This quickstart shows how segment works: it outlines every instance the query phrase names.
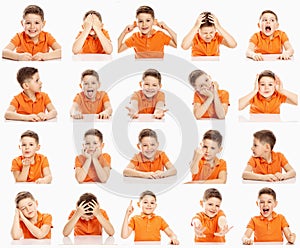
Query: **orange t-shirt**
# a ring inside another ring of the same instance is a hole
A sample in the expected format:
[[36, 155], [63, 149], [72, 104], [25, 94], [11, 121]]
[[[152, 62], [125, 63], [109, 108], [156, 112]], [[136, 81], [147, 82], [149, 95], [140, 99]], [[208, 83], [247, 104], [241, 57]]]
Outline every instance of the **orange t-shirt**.
[[[98, 177], [94, 166], [93, 163], [92, 163], [89, 168], [89, 170], [85, 179], [84, 178], [84, 182], [100, 182], [99, 178]], [[104, 167], [108, 166], [107, 167], [111, 168], [111, 158], [109, 154], [105, 153], [102, 153], [98, 158], [98, 160], [101, 166]], [[86, 158], [84, 155], [80, 155], [75, 157], [75, 168], [77, 167], [82, 168], [86, 160]]]
[[144, 172], [154, 172], [158, 170], [163, 171], [164, 171], [165, 164], [169, 162], [169, 159], [166, 154], [162, 151], [157, 150], [153, 161], [148, 160], [141, 152], [135, 155], [131, 161], [129, 162], [133, 164], [134, 164], [136, 170]]
[[154, 113], [156, 104], [161, 101], [161, 102], [165, 102], [165, 95], [163, 92], [159, 91], [158, 92], [156, 95], [151, 98], [150, 99], [145, 96], [142, 90], [140, 90], [135, 92], [134, 92], [131, 98], [131, 100], [134, 100], [138, 102], [138, 106], [139, 114], [152, 114]]
[[[37, 223], [33, 224], [37, 227], [40, 228], [44, 225], [49, 225], [52, 229], [52, 216], [49, 214], [43, 214], [38, 211], [37, 212], [38, 217], [37, 219]], [[23, 233], [24, 239], [38, 239], [34, 236], [33, 236], [31, 232], [30, 232], [26, 226], [23, 221], [20, 221], [20, 228], [22, 229]], [[51, 237], [51, 230], [50, 228], [49, 233], [42, 239], [50, 239]]]
[[288, 162], [284, 155], [281, 153], [272, 151], [271, 153], [272, 161], [273, 162], [269, 163], [264, 159], [260, 157], [251, 157], [248, 163], [252, 168], [253, 172], [259, 174], [274, 174], [278, 172], [282, 173], [282, 169], [286, 164], [287, 166]]
[[[218, 94], [221, 102], [223, 104], [231, 105], [229, 103], [229, 93], [225, 90], [218, 90]], [[203, 118], [217, 118], [216, 112], [215, 109], [213, 102], [212, 103], [202, 117]], [[197, 91], [194, 94], [194, 104], [196, 103], [200, 103], [201, 105], [206, 101], [207, 97], [202, 95]]]
[[[104, 50], [99, 38], [96, 36], [94, 37], [90, 35], [88, 35], [86, 39], [80, 52], [82, 54], [93, 53], [102, 54], [106, 54], [106, 52]], [[105, 37], [110, 40], [110, 37], [107, 31], [103, 29], [102, 30], [102, 31]], [[79, 33], [76, 38], [78, 38], [82, 32], [79, 32]]]
[[212, 218], [208, 217], [204, 212], [197, 213], [196, 216], [193, 217], [192, 222], [194, 218], [195, 219], [199, 219], [201, 223], [202, 226], [206, 227], [204, 234], [207, 236], [202, 238], [195, 236], [194, 241], [197, 242], [225, 242], [225, 237], [223, 236], [224, 237], [215, 236], [214, 233], [219, 232], [220, 232], [220, 229], [218, 225], [218, 221], [219, 217], [224, 216], [225, 216], [224, 212], [221, 210], [219, 210], [219, 211], [216, 216], [215, 216]]
[[[30, 165], [29, 171], [28, 173], [27, 182], [35, 182], [37, 179], [42, 178], [44, 177], [43, 173], [43, 169], [47, 167], [49, 167], [49, 163], [47, 157], [41, 154], [35, 154], [35, 158], [34, 159], [35, 163]], [[18, 158], [13, 159], [12, 164], [11, 171], [19, 171], [21, 172], [23, 167], [22, 160], [25, 158], [22, 156], [16, 157]]]
[[18, 33], [11, 39], [11, 43], [16, 47], [16, 52], [19, 53], [23, 53], [27, 52], [33, 55], [34, 55], [39, 52], [45, 53], [49, 52], [49, 51], [52, 46], [56, 41], [52, 35], [50, 33], [42, 31], [39, 35], [38, 42], [39, 43], [35, 44], [34, 43], [27, 34], [26, 35], [24, 31], [20, 33]]
[[[79, 219], [76, 223], [74, 227], [74, 236], [87, 235], [102, 235], [102, 226], [96, 217], [94, 217], [94, 218], [87, 221], [80, 218]], [[103, 216], [106, 220], [110, 220], [109, 219], [105, 210], [101, 209], [100, 210], [100, 211]], [[75, 212], [73, 209], [68, 218], [69, 219], [71, 219]]]
[[250, 113], [253, 114], [258, 114], [262, 113], [267, 114], [280, 114], [280, 106], [281, 104], [286, 102], [287, 97], [285, 95], [281, 94], [277, 91], [275, 91], [273, 95], [268, 99], [264, 98], [263, 96], [258, 93], [250, 100], [251, 107], [250, 105]]
[[218, 33], [216, 33], [214, 38], [208, 43], [203, 40], [200, 36], [198, 32], [194, 37], [192, 43], [192, 56], [219, 56], [220, 52], [219, 47], [223, 40], [223, 36]]
[[85, 96], [84, 92], [81, 92], [76, 95], [73, 101], [77, 103], [82, 114], [98, 114], [106, 109], [104, 107], [105, 102], [109, 102], [109, 98], [106, 92], [104, 91], [97, 91], [95, 101], [92, 101]]
[[161, 31], [157, 31], [153, 29], [150, 38], [145, 35], [144, 35], [139, 32], [134, 33], [132, 36], [125, 40], [125, 43], [127, 47], [133, 47], [135, 51], [137, 57], [150, 57], [148, 58], [155, 57], [163, 57], [164, 53], [164, 47], [165, 45], [169, 45], [171, 38], [171, 37]]
[[133, 216], [130, 220], [130, 223], [127, 225], [130, 227], [134, 230], [135, 234], [134, 241], [160, 241], [161, 239], [160, 230], [165, 230], [168, 226], [168, 225], [163, 218], [154, 214], [150, 215], [146, 215], [142, 213], [141, 215], [137, 215]]
[[269, 36], [267, 36], [263, 33], [261, 31], [256, 33], [250, 38], [250, 42], [251, 42], [255, 45], [255, 49], [254, 51], [255, 53], [268, 54], [281, 54], [283, 50], [283, 46], [286, 41], [288, 41], [288, 38], [285, 32], [278, 30], [276, 30], [273, 35], [273, 39]]
[[263, 215], [252, 217], [247, 226], [247, 228], [251, 228], [254, 232], [254, 242], [281, 242], [283, 241], [283, 237], [282, 232], [283, 232], [283, 228], [288, 227], [289, 227], [289, 225], [283, 215], [272, 212], [272, 219], [270, 220], [267, 219], [262, 216]]
[[211, 165], [205, 162], [207, 161], [203, 158], [199, 161], [198, 168], [199, 166], [199, 170], [197, 174], [192, 174], [192, 181], [203, 180], [219, 179], [218, 178], [218, 176], [221, 171], [227, 171], [226, 163], [227, 162], [222, 159], [215, 159], [215, 165], [212, 169], [210, 166]]
[[46, 111], [46, 107], [51, 101], [49, 97], [46, 93], [42, 92], [37, 92], [36, 95], [36, 99], [34, 103], [24, 92], [21, 92], [21, 93], [15, 96], [14, 97], [11, 102], [10, 105], [14, 106], [18, 114], [23, 114], [27, 115], [32, 114], [37, 114]]

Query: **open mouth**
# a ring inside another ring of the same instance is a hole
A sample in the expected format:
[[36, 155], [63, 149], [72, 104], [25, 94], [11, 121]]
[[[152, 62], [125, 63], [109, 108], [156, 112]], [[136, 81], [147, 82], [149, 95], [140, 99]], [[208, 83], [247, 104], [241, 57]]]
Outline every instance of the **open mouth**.
[[94, 94], [94, 90], [87, 90], [87, 96], [90, 98], [92, 98]]
[[262, 212], [263, 210], [263, 215], [267, 215], [269, 212], [269, 208], [263, 208]]
[[272, 30], [270, 26], [266, 26], [265, 29], [266, 32], [271, 32], [271, 30]]

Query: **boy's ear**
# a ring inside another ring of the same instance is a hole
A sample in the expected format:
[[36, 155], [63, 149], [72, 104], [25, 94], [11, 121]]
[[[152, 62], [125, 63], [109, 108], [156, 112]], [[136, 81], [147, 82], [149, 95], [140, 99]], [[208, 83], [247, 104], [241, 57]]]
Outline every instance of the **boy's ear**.
[[28, 83], [26, 82], [25, 81], [22, 85], [23, 90], [24, 89], [28, 89], [29, 87]]
[[142, 87], [143, 81], [140, 81], [139, 83], [140, 87]]
[[82, 83], [79, 83], [79, 86], [82, 90], [83, 86], [82, 88]]
[[137, 206], [140, 207], [140, 202], [137, 202]]
[[257, 199], [256, 204], [258, 207], [259, 205], [259, 201]]
[[38, 206], [38, 202], [39, 201], [35, 200], [36, 206]]
[[40, 150], [40, 144], [38, 144], [36, 149], [37, 151]]
[[106, 144], [102, 143], [101, 142], [100, 146], [102, 150], [104, 146]]
[[260, 23], [257, 24], [258, 28], [260, 28]]
[[157, 25], [158, 24], [158, 20], [156, 19], [154, 19], [154, 25]]
[[269, 151], [271, 150], [271, 146], [267, 143], [265, 143], [265, 148], [268, 152]]
[[200, 206], [203, 207], [203, 200], [200, 200]]
[[275, 206], [273, 207], [276, 207], [278, 203], [277, 199], [275, 202]]
[[46, 21], [43, 21], [42, 29], [45, 25], [46, 23]]
[[134, 28], [135, 27], [137, 27], [137, 22], [135, 20], [133, 23]]
[[137, 147], [140, 151], [141, 148], [139, 143], [138, 142]]
[[219, 153], [222, 151], [223, 147], [221, 145], [219, 148]]

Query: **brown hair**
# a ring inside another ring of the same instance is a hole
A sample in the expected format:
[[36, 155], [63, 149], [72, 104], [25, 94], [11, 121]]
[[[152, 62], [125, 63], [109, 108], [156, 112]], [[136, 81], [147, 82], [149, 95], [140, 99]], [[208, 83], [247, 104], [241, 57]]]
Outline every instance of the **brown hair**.
[[84, 14], [83, 21], [88, 17], [86, 16], [93, 14], [97, 16], [99, 18], [100, 22], [102, 22], [102, 18], [99, 12], [98, 12], [94, 10], [89, 10], [91, 11], [88, 11]]
[[152, 191], [148, 190], [145, 191], [140, 194], [139, 201], [140, 201], [147, 195], [154, 197], [154, 198], [156, 202], [156, 196]]
[[90, 75], [96, 77], [96, 78], [99, 83], [99, 75], [96, 71], [91, 69], [86, 69], [88, 70], [83, 71], [81, 77], [81, 81], [82, 81], [84, 77]]
[[270, 77], [274, 79], [275, 81], [275, 73], [269, 70], [265, 70], [261, 72], [258, 77], [258, 83], [260, 81], [262, 77]]
[[[83, 202], [88, 203], [94, 201], [98, 204], [98, 202], [97, 198], [94, 194], [90, 193], [86, 193], [82, 194], [76, 204], [78, 206]], [[90, 211], [91, 211], [94, 209], [91, 207], [87, 209], [89, 210]], [[91, 213], [86, 213], [86, 215], [92, 215], [92, 213], [90, 212]]]
[[273, 189], [266, 187], [265, 187], [261, 189], [258, 194], [258, 198], [263, 194], [267, 194], [272, 196], [276, 202], [276, 193]]
[[253, 134], [254, 138], [258, 139], [261, 143], [266, 143], [270, 145], [272, 151], [273, 149], [273, 148], [276, 142], [276, 138], [272, 131], [268, 130], [260, 130], [262, 131], [258, 131]]
[[155, 16], [154, 11], [151, 7], [147, 6], [140, 6], [136, 11], [136, 18], [139, 14], [143, 13], [150, 14], [154, 20]]
[[84, 135], [84, 138], [89, 135], [97, 136], [102, 144], [103, 140], [103, 134], [97, 129], [90, 129], [86, 131]]
[[215, 25], [212, 21], [211, 23], [211, 18], [210, 20], [209, 15], [213, 14], [210, 12], [202, 12], [201, 15], [204, 15], [204, 18], [201, 24], [200, 25], [200, 29], [204, 27], [215, 27]]
[[147, 129], [140, 130], [142, 131], [140, 132], [138, 138], [139, 142], [141, 142], [144, 137], [150, 137], [155, 138], [156, 142], [158, 140], [156, 132], [154, 130], [150, 129], [147, 128]]
[[214, 188], [211, 188], [207, 189], [204, 193], [203, 197], [203, 201], [207, 201], [210, 198], [217, 198], [221, 201], [222, 201], [222, 197], [221, 193], [216, 189]]
[[17, 80], [21, 87], [23, 88], [23, 84], [24, 84], [26, 80], [31, 79], [32, 79], [33, 75], [37, 73], [38, 73], [38, 69], [31, 67], [23, 67], [22, 69], [21, 67], [17, 73]]
[[207, 73], [202, 70], [198, 69], [193, 71], [189, 74], [189, 75], [188, 79], [190, 84], [193, 86], [191, 87], [195, 87], [195, 82], [197, 78], [203, 75], [207, 75]]
[[19, 202], [24, 199], [29, 198], [33, 200], [34, 202], [35, 200], [35, 199], [31, 193], [27, 191], [23, 191], [21, 192], [20, 192], [16, 195], [15, 200], [16, 207], [18, 207]]
[[21, 139], [25, 137], [29, 137], [34, 138], [37, 144], [39, 144], [39, 138], [38, 134], [33, 131], [29, 130], [25, 131], [25, 132], [21, 134]]
[[35, 14], [40, 16], [42, 21], [44, 21], [44, 13], [42, 9], [43, 8], [38, 7], [40, 6], [34, 5], [30, 5], [26, 7], [23, 12], [23, 19], [27, 16], [25, 15], [31, 14]]
[[161, 85], [161, 76], [160, 72], [155, 69], [150, 69], [146, 70], [143, 74], [142, 79], [144, 80], [147, 76], [151, 76], [157, 79], [158, 79], [158, 80]]
[[271, 10], [264, 10], [261, 14], [259, 18], [260, 21], [262, 17], [262, 16], [267, 13], [274, 15], [277, 22], [278, 22], [278, 18], [276, 14], [276, 13]]
[[203, 136], [203, 140], [207, 139], [217, 142], [219, 147], [222, 145], [222, 136], [219, 131], [215, 130], [208, 130]]

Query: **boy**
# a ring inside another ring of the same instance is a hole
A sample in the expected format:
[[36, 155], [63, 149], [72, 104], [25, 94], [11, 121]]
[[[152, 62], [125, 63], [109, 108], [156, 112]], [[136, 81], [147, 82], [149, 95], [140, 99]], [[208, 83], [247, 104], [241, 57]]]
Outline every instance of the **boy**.
[[193, 71], [189, 75], [189, 81], [195, 91], [194, 96], [194, 108], [193, 110], [195, 118], [198, 120], [202, 118], [211, 118], [224, 119], [227, 113], [229, 104], [229, 93], [224, 90], [219, 90], [217, 82], [212, 81], [209, 75], [203, 71], [198, 69]]
[[[133, 47], [135, 51], [136, 58], [162, 58], [164, 55], [164, 46], [169, 45], [175, 48], [177, 47], [177, 37], [176, 33], [163, 22], [158, 22], [155, 18], [154, 11], [151, 7], [147, 6], [140, 6], [136, 11], [136, 20], [133, 24], [126, 26], [124, 30], [120, 35], [118, 39], [118, 53], [122, 52], [131, 47]], [[133, 31], [136, 26], [140, 31], [135, 33], [130, 37], [123, 42], [126, 35]], [[169, 35], [166, 34], [162, 31], [153, 29], [154, 24], [155, 25], [162, 29], [167, 31]]]
[[[57, 116], [57, 112], [51, 101], [49, 97], [45, 92], [41, 92], [42, 83], [40, 80], [38, 69], [31, 67], [24, 67], [18, 70], [17, 76], [17, 80], [22, 88], [24, 90], [14, 97], [11, 102], [5, 114], [5, 119], [10, 120], [32, 121], [35, 122], [40, 121], [44, 121], [55, 118]], [[47, 109], [47, 113], [45, 112]]]
[[225, 234], [229, 232], [232, 227], [228, 227], [226, 218], [224, 212], [220, 210], [220, 206], [222, 201], [222, 195], [217, 189], [213, 188], [208, 188], [204, 193], [203, 200], [200, 201], [200, 204], [204, 211], [196, 214], [193, 218], [191, 224], [194, 228], [195, 235], [194, 242], [225, 242]]
[[[167, 177], [171, 176], [176, 175], [177, 171], [176, 169], [170, 161], [166, 154], [162, 151], [158, 150], [159, 145], [157, 135], [155, 131], [151, 129], [143, 129], [139, 134], [139, 142], [137, 146], [141, 151], [132, 158], [130, 162], [124, 170], [123, 175], [127, 177], [138, 177], [142, 178], [155, 179]], [[166, 171], [163, 170], [166, 168]]]
[[181, 47], [186, 50], [192, 47], [192, 56], [220, 56], [220, 52], [219, 48], [221, 44], [229, 48], [234, 48], [238, 45], [235, 40], [220, 24], [216, 16], [209, 12], [203, 12], [198, 17], [195, 24], [188, 34], [184, 38], [182, 42]]
[[134, 216], [129, 220], [130, 215], [133, 213], [134, 209], [132, 205], [132, 201], [131, 199], [130, 204], [126, 211], [122, 227], [121, 233], [121, 237], [124, 239], [128, 238], [131, 234], [133, 230], [135, 233], [134, 241], [160, 241], [161, 239], [160, 230], [163, 230], [166, 234], [171, 240], [170, 244], [174, 245], [178, 245], [179, 243], [175, 234], [170, 228], [163, 218], [159, 216], [154, 214], [154, 210], [155, 210], [157, 206], [156, 199], [156, 195], [151, 191], [147, 190], [142, 192], [139, 199], [138, 206], [141, 207], [142, 213]]
[[14, 240], [20, 240], [21, 238], [28, 239], [51, 239], [52, 217], [50, 214], [43, 214], [37, 211], [37, 207], [38, 203], [30, 192], [23, 191], [18, 193], [15, 199], [16, 207], [15, 214], [11, 231], [11, 235]]
[[84, 137], [84, 142], [82, 151], [82, 155], [76, 156], [75, 163], [75, 177], [78, 183], [89, 182], [98, 182], [105, 183], [108, 179], [110, 175], [111, 163], [111, 158], [109, 154], [101, 152], [104, 146], [102, 133], [96, 129], [90, 129], [85, 132]]
[[14, 159], [13, 158], [11, 170], [16, 182], [34, 182], [38, 184], [47, 184], [51, 183], [52, 177], [47, 157], [41, 154], [35, 153], [40, 149], [39, 138], [38, 134], [32, 131], [28, 130], [21, 135], [21, 143], [19, 147], [22, 151], [22, 155]]
[[130, 107], [127, 107], [128, 111], [129, 111], [128, 115], [132, 118], [138, 118], [139, 114], [153, 114], [154, 118], [159, 119], [163, 118], [165, 110], [164, 111], [165, 101], [165, 94], [160, 91], [161, 87], [161, 75], [158, 70], [152, 69], [147, 69], [143, 74], [142, 78], [142, 82], [140, 82], [142, 90], [134, 92], [131, 98]]
[[[242, 177], [247, 180], [254, 180], [267, 181], [271, 182], [284, 180], [295, 177], [296, 173], [292, 166], [288, 162], [284, 155], [282, 153], [273, 151], [273, 148], [276, 142], [276, 138], [274, 134], [269, 130], [262, 130], [253, 134], [254, 137], [252, 151], [254, 156], [250, 158], [246, 167], [244, 170]], [[284, 175], [282, 172], [282, 167], [286, 173]]]
[[248, 48], [246, 52], [246, 56], [256, 61], [262, 61], [263, 59], [262, 54], [280, 54], [278, 59], [286, 60], [290, 59], [293, 55], [294, 51], [285, 32], [278, 30], [279, 25], [277, 16], [272, 10], [266, 10], [261, 13], [259, 20], [258, 26], [260, 30], [260, 32], [255, 33], [250, 39]]
[[[23, 19], [21, 23], [24, 29], [24, 31], [15, 35], [11, 40], [9, 44], [3, 49], [2, 53], [2, 57], [13, 60], [17, 60], [28, 61], [32, 60], [37, 61], [42, 61], [61, 58], [61, 47], [50, 33], [42, 31], [45, 24], [44, 15], [44, 11], [38, 6], [34, 5], [30, 5], [25, 8], [23, 15]], [[49, 51], [51, 47], [52, 51]]]
[[192, 181], [202, 183], [226, 183], [227, 175], [227, 171], [226, 162], [222, 159], [218, 159], [216, 155], [222, 150], [222, 135], [216, 130], [208, 130], [203, 136], [202, 142], [198, 148], [194, 152], [193, 159], [190, 164], [190, 170], [192, 174]]
[[103, 28], [102, 18], [99, 12], [93, 10], [89, 10], [91, 11], [86, 12], [83, 19], [83, 24], [82, 26], [83, 30], [78, 34], [75, 41], [73, 45], [72, 52], [75, 54], [81, 53], [84, 54], [88, 53], [107, 54], [111, 54], [113, 49], [108, 32], [105, 30]]
[[254, 244], [251, 238], [253, 231], [254, 233], [254, 242], [283, 242], [283, 233], [286, 239], [290, 244], [294, 244], [296, 238], [296, 234], [291, 232], [289, 228], [289, 225], [283, 215], [275, 213], [273, 210], [277, 205], [276, 194], [274, 190], [270, 188], [265, 187], [260, 190], [258, 194], [258, 199], [256, 203], [260, 210], [260, 215], [252, 217], [247, 226], [246, 231], [242, 239], [243, 244], [248, 245]]
[[88, 69], [83, 72], [81, 78], [81, 84], [82, 92], [78, 93], [73, 100], [73, 104], [70, 111], [70, 115], [75, 119], [83, 119], [83, 114], [97, 114], [99, 119], [107, 119], [112, 115], [112, 110], [108, 95], [105, 91], [97, 91], [100, 87], [100, 82], [98, 73], [96, 71]]
[[105, 211], [101, 209], [97, 200], [96, 196], [91, 193], [85, 193], [81, 195], [76, 205], [76, 209], [71, 212], [69, 216], [68, 221], [64, 227], [63, 234], [65, 237], [70, 235], [71, 232], [74, 228], [74, 236], [83, 235], [102, 235], [102, 227], [106, 233], [111, 237], [114, 233], [114, 229]]
[[247, 95], [239, 99], [239, 110], [242, 110], [250, 104], [250, 114], [280, 114], [280, 105], [283, 103], [287, 103], [295, 105], [299, 104], [298, 103], [298, 99], [297, 95], [284, 89], [282, 82], [279, 77], [269, 70], [266, 70], [257, 75], [255, 82], [254, 90]]

